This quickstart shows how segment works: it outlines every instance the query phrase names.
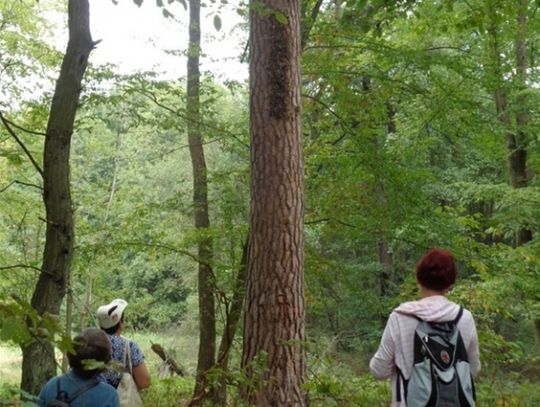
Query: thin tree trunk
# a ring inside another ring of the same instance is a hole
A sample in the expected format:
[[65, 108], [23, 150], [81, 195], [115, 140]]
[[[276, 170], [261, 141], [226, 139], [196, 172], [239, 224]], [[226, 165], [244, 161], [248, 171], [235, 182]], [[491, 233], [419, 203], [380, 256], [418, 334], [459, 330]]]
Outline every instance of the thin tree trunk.
[[93, 289], [95, 277], [95, 274], [91, 267], [88, 270], [88, 275], [86, 280], [85, 293], [85, 297], [84, 306], [79, 315], [79, 326], [81, 330], [86, 328], [86, 318], [89, 314], [91, 309], [91, 304], [93, 300]]
[[341, 19], [341, 18], [343, 14], [343, 0], [334, 0], [335, 6], [335, 17], [337, 20]]
[[[490, 10], [491, 21], [489, 30], [494, 79], [496, 83], [494, 91], [494, 100], [497, 113], [500, 123], [504, 126], [508, 155], [509, 183], [514, 188], [526, 187], [528, 183], [527, 170], [527, 146], [524, 128], [528, 119], [524, 100], [521, 96], [516, 99], [517, 107], [516, 119], [517, 129], [512, 129], [512, 119], [510, 109], [508, 105], [508, 90], [504, 85], [505, 81], [501, 70], [502, 64], [498, 33], [499, 27], [495, 10]], [[527, 64], [525, 40], [526, 26], [526, 6], [527, 0], [520, 0], [520, 9], [518, 19], [518, 34], [516, 44], [516, 70], [520, 80], [525, 86], [525, 79]], [[532, 235], [530, 231], [523, 229], [517, 232], [515, 241], [516, 245], [520, 245], [531, 239]]]
[[243, 247], [242, 257], [236, 278], [231, 305], [226, 311], [226, 319], [223, 334], [218, 351], [217, 366], [221, 370], [222, 374], [219, 387], [216, 397], [216, 405], [226, 406], [227, 399], [226, 386], [227, 385], [226, 374], [228, 372], [230, 352], [240, 319], [244, 302], [248, 251], [248, 243], [246, 242]]
[[121, 157], [122, 141], [121, 132], [122, 126], [120, 126], [120, 129], [117, 129], [116, 136], [115, 149], [114, 164], [113, 177], [111, 183], [109, 198], [107, 204], [103, 222], [105, 226], [106, 225], [110, 216], [110, 213], [114, 199], [116, 191], [116, 186], [120, 169]]
[[[506, 138], [507, 142], [510, 185], [514, 188], [526, 187], [529, 181], [527, 170], [527, 140], [526, 127], [528, 123], [527, 101], [525, 96], [521, 93], [526, 87], [527, 72], [528, 68], [527, 54], [528, 8], [529, 0], [519, 0], [518, 5], [516, 47], [516, 70], [518, 82], [520, 86], [520, 93], [516, 98], [516, 132], [510, 132], [511, 118], [508, 106], [506, 91], [501, 85], [504, 80], [500, 71], [501, 61], [498, 39], [498, 28], [495, 11], [491, 11], [491, 24], [489, 29], [494, 66], [495, 75], [498, 85], [495, 90], [495, 103], [500, 122], [507, 128]], [[522, 227], [516, 234], [515, 243], [517, 247], [532, 240], [532, 231]], [[536, 337], [540, 338], [540, 320], [534, 320], [534, 325]], [[540, 348], [540, 339], [538, 342]]]
[[[46, 212], [46, 238], [41, 271], [31, 302], [34, 309], [41, 315], [45, 313], [59, 315], [61, 304], [66, 292], [72, 262], [74, 239], [72, 204], [70, 192], [70, 171], [69, 162], [71, 139], [81, 86], [89, 55], [94, 46], [89, 29], [89, 7], [88, 0], [69, 0], [68, 7], [69, 40], [52, 101], [45, 139], [43, 168], [44, 190], [43, 196]], [[22, 348], [23, 354], [21, 388], [31, 394], [37, 394], [42, 386], [48, 379], [56, 374], [56, 363], [53, 345], [47, 341], [37, 340]]]
[[387, 240], [382, 240], [377, 243], [378, 258], [382, 269], [380, 276], [380, 294], [382, 298], [388, 295], [391, 284], [392, 277], [391, 273], [393, 265], [392, 255], [389, 250], [389, 246]]
[[[73, 322], [73, 293], [71, 288], [73, 279], [71, 271], [68, 276], [68, 282], [66, 304], [66, 323], [64, 332], [66, 336], [70, 336], [71, 334]], [[67, 372], [69, 365], [68, 357], [65, 351], [62, 356], [62, 372]]]
[[[266, 357], [266, 367], [263, 374], [261, 387], [245, 389], [245, 398], [251, 403], [260, 406], [307, 406], [306, 395], [302, 388], [306, 368], [304, 343], [305, 339], [304, 280], [303, 270], [304, 256], [303, 216], [304, 204], [303, 155], [301, 137], [300, 57], [301, 49], [300, 26], [300, 2], [296, 0], [265, 0], [250, 8], [250, 124], [251, 146], [251, 222], [245, 309], [242, 365], [249, 379], [256, 379], [252, 363], [257, 359]], [[260, 9], [273, 11], [264, 14]]]
[[[113, 175], [108, 199], [103, 220], [103, 226], [107, 225], [116, 191], [116, 186], [120, 170], [122, 142], [121, 135], [121, 131], [122, 125], [119, 130], [117, 128], [116, 135], [115, 150]], [[80, 311], [79, 317], [80, 329], [86, 328], [86, 318], [91, 311], [93, 299], [93, 289], [94, 287], [96, 274], [93, 268], [89, 267], [86, 281], [84, 306]]]
[[302, 14], [301, 37], [301, 49], [303, 50], [308, 42], [311, 31], [314, 25], [321, 8], [323, 0], [316, 0], [314, 5], [312, 9], [308, 11], [307, 7], [310, 3], [307, 1], [302, 1], [301, 16]]
[[[529, 177], [527, 169], [527, 151], [528, 145], [527, 126], [529, 122], [528, 105], [527, 97], [522, 93], [526, 89], [527, 83], [527, 75], [529, 66], [528, 62], [527, 43], [528, 21], [528, 12], [529, 0], [519, 0], [518, 7], [518, 26], [516, 44], [516, 70], [520, 87], [520, 92], [516, 99], [516, 119], [517, 131], [516, 140], [518, 152], [517, 152], [515, 176], [512, 183], [513, 187], [518, 188], [527, 186], [529, 182]], [[517, 232], [516, 243], [519, 246], [525, 244], [533, 239], [532, 230], [523, 228]], [[538, 350], [540, 348], [540, 318], [533, 321]]]
[[[527, 169], [527, 152], [528, 146], [527, 133], [526, 129], [529, 121], [527, 99], [523, 92], [526, 88], [528, 64], [527, 55], [527, 47], [526, 42], [528, 26], [528, 17], [527, 12], [529, 0], [519, 0], [518, 9], [518, 26], [516, 44], [516, 69], [520, 91], [516, 98], [516, 121], [517, 129], [515, 137], [509, 144], [511, 185], [515, 188], [527, 187], [529, 180]], [[528, 229], [523, 228], [517, 232], [516, 243], [519, 246], [524, 244], [532, 240], [532, 231]]]
[[[194, 393], [196, 397], [202, 393], [208, 384], [206, 374], [215, 364], [216, 333], [215, 310], [215, 301], [213, 289], [213, 274], [210, 266], [213, 258], [212, 239], [205, 232], [210, 227], [207, 191], [207, 169], [202, 141], [200, 109], [200, 72], [199, 68], [201, 31], [200, 24], [200, 0], [190, 0], [189, 44], [188, 49], [187, 76], [187, 109], [188, 119], [187, 130], [193, 173], [193, 194], [195, 226], [200, 233], [198, 241], [198, 256], [200, 260], [198, 267], [199, 323], [199, 346], [197, 368], [197, 375]], [[214, 397], [212, 388], [210, 390], [210, 398]]]

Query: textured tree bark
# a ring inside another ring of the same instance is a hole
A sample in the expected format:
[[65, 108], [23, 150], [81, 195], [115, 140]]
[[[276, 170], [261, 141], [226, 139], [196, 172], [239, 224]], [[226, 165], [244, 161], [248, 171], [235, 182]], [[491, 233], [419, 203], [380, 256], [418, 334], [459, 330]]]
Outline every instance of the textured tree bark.
[[[69, 40], [52, 101], [45, 139], [43, 168], [44, 190], [43, 196], [46, 212], [46, 239], [41, 272], [31, 302], [35, 310], [40, 314], [48, 313], [55, 315], [59, 314], [61, 304], [66, 292], [68, 279], [71, 269], [74, 239], [72, 204], [70, 193], [70, 173], [69, 160], [71, 139], [81, 86], [89, 55], [95, 44], [92, 40], [89, 25], [89, 9], [88, 0], [69, 0], [68, 7]], [[37, 340], [22, 349], [23, 353], [21, 389], [32, 394], [37, 394], [42, 386], [48, 379], [56, 374], [56, 361], [52, 344], [46, 341]]]
[[[200, 124], [200, 72], [199, 68], [201, 31], [200, 26], [200, 0], [190, 0], [189, 44], [188, 49], [187, 74], [187, 111], [188, 117], [187, 128], [189, 147], [193, 172], [193, 195], [195, 228], [203, 233], [208, 229], [210, 224], [209, 220], [207, 190], [207, 170], [202, 140]], [[206, 374], [215, 364], [216, 335], [215, 318], [215, 303], [213, 287], [213, 274], [210, 266], [213, 258], [212, 239], [201, 234], [198, 240], [198, 255], [199, 259], [198, 272], [199, 318], [199, 345], [196, 382], [194, 390], [194, 396], [199, 397], [206, 387]], [[212, 389], [209, 397], [213, 398]]]
[[267, 0], [253, 2], [250, 11], [250, 123], [251, 145], [251, 225], [244, 321], [244, 336], [242, 364], [248, 377], [254, 378], [255, 373], [250, 364], [259, 356], [267, 355], [262, 387], [246, 389], [245, 396], [248, 402], [261, 406], [307, 406], [306, 396], [301, 387], [304, 381], [305, 367], [304, 340], [305, 336], [304, 283], [303, 273], [304, 253], [303, 220], [304, 208], [303, 152], [301, 139], [300, 26], [300, 2], [296, 0]]

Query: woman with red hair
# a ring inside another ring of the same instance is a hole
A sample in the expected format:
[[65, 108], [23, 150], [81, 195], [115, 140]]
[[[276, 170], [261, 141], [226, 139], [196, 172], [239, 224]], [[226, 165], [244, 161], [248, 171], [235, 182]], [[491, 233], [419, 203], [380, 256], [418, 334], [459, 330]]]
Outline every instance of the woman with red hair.
[[370, 370], [377, 379], [384, 379], [391, 378], [392, 384], [392, 407], [406, 407], [406, 389], [404, 384], [408, 382], [413, 372], [413, 365], [415, 361], [415, 339], [417, 327], [421, 321], [425, 321], [429, 324], [439, 324], [449, 322], [455, 322], [463, 343], [472, 376], [476, 376], [480, 369], [478, 341], [474, 320], [470, 312], [445, 297], [456, 281], [457, 273], [453, 255], [449, 252], [439, 249], [430, 249], [416, 265], [416, 278], [419, 288], [420, 300], [401, 303], [390, 315], [385, 328], [378, 351], [372, 358], [370, 362]]

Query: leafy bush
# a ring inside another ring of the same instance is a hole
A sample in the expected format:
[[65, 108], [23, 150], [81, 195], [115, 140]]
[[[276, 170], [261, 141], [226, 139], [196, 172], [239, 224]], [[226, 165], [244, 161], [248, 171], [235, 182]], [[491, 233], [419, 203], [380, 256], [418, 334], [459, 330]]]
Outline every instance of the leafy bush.
[[153, 379], [152, 384], [148, 389], [143, 392], [143, 402], [144, 406], [159, 407], [177, 406], [182, 405], [182, 401], [190, 400], [194, 386], [194, 377], [181, 377], [175, 376], [162, 379]]
[[533, 383], [527, 379], [524, 379], [517, 376], [513, 378], [506, 375], [497, 379], [485, 378], [478, 381], [476, 390], [477, 392], [477, 405], [482, 406], [524, 407], [535, 407], [540, 405], [540, 387], [537, 382]]
[[322, 375], [312, 375], [306, 383], [305, 388], [308, 392], [311, 406], [356, 406], [385, 407], [390, 404], [391, 397], [390, 388], [386, 382], [378, 382], [369, 375], [364, 375], [359, 377], [349, 376], [340, 377], [331, 375], [324, 374]]

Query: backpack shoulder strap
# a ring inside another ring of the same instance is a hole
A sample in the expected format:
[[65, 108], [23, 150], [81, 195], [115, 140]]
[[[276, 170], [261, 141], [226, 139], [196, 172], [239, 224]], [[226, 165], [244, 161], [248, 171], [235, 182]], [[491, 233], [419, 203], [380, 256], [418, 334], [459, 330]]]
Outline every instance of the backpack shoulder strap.
[[61, 376], [58, 376], [56, 382], [56, 387], [57, 391], [56, 395], [56, 399], [62, 401], [66, 401], [68, 397], [68, 395], [66, 391], [61, 390]]
[[124, 363], [124, 367], [128, 366], [128, 371], [131, 375], [132, 373], [132, 368], [133, 370], [131, 355], [131, 341], [126, 338], [124, 338], [125, 342], [124, 351], [123, 361]]
[[[399, 404], [403, 399], [402, 400], [401, 388], [401, 382], [403, 382], [403, 386], [405, 393], [406, 391], [406, 386], [407, 382], [401, 370], [396, 366], [395, 365], [397, 375], [396, 380], [396, 390], [395, 388], [396, 394], [396, 400]], [[406, 393], [403, 395], [406, 400]]]
[[70, 403], [78, 397], [85, 393], [92, 388], [98, 384], [99, 384], [99, 382], [95, 376], [92, 379], [84, 385], [77, 389], [73, 394], [66, 402]]
[[457, 324], [461, 318], [463, 314], [463, 307], [460, 306], [459, 309], [458, 313], [456, 317], [453, 321], [453, 322], [456, 326]]

